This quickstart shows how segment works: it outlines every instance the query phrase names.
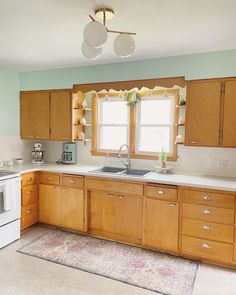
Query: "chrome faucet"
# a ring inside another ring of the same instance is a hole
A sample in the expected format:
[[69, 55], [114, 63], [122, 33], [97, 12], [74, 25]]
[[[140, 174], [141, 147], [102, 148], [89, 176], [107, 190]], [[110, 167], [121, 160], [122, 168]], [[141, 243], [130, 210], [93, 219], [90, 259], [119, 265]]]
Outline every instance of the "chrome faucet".
[[[130, 169], [131, 167], [130, 153], [130, 149], [128, 144], [122, 144], [117, 154], [117, 158], [121, 160], [119, 161], [127, 168], [125, 169]], [[121, 152], [124, 146], [125, 147], [126, 147], [128, 155], [127, 156], [127, 161], [123, 161], [121, 158]]]

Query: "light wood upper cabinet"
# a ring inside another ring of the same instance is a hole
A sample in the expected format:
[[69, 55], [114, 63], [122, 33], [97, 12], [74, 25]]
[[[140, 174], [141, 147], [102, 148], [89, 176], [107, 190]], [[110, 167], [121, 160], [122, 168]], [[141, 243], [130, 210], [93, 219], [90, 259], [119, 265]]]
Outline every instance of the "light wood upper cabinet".
[[81, 231], [83, 231], [84, 225], [83, 227], [84, 221], [84, 190], [80, 189], [68, 188], [66, 188], [62, 187], [60, 193], [60, 226], [71, 229]]
[[221, 145], [227, 147], [236, 147], [236, 127], [235, 129], [236, 123], [236, 80], [231, 80], [233, 81], [226, 81], [224, 85], [224, 92], [225, 92], [223, 100], [223, 107], [224, 113], [223, 117], [222, 134], [222, 138]]
[[179, 204], [175, 202], [164, 201], [148, 198], [147, 197], [145, 207], [145, 211], [144, 228], [145, 226], [144, 243], [145, 245], [154, 248], [161, 249], [173, 252], [178, 252], [178, 244], [179, 222]]
[[71, 140], [72, 136], [72, 105], [71, 107], [72, 100], [70, 91], [61, 91], [59, 92], [51, 92], [50, 97], [50, 139], [55, 140]]
[[20, 101], [20, 122], [21, 138], [28, 139], [45, 139], [60, 140], [60, 141], [72, 139], [72, 96], [70, 90], [56, 90], [54, 91], [43, 91], [21, 92]]
[[49, 139], [49, 92], [36, 92], [34, 93], [21, 93], [20, 110], [20, 122], [21, 126], [20, 128], [21, 134], [21, 138], [30, 139]]
[[39, 221], [47, 224], [56, 225], [60, 226], [60, 188], [57, 186], [40, 184], [39, 187]]
[[192, 81], [188, 83], [187, 102], [186, 125], [186, 140], [185, 138], [186, 145], [195, 146], [218, 146], [219, 144], [220, 127], [221, 111], [221, 81], [214, 81], [204, 80], [202, 81]]

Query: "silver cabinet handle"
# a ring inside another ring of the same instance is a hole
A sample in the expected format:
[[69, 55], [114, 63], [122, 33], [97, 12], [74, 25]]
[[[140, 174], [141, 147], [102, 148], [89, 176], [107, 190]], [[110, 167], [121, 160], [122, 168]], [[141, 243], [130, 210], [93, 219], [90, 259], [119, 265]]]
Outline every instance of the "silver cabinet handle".
[[32, 177], [29, 177], [25, 180], [28, 182], [32, 181]]
[[191, 144], [198, 144], [198, 142], [196, 141], [191, 141]]
[[116, 196], [120, 199], [123, 199], [125, 197], [121, 195]]
[[204, 209], [203, 212], [205, 214], [211, 214], [211, 210], [209, 209]]
[[27, 210], [27, 214], [31, 214], [32, 213], [32, 209], [28, 209], [30, 210]]
[[47, 180], [50, 181], [53, 179], [50, 177], [48, 177]]
[[34, 192], [29, 190], [25, 193], [28, 195], [30, 195]]
[[211, 229], [211, 227], [209, 225], [205, 224], [203, 224], [202, 227], [204, 230], [210, 231]]
[[165, 193], [165, 191], [161, 190], [157, 190], [157, 193], [160, 195], [164, 195]]
[[114, 194], [109, 194], [107, 195], [111, 198], [114, 198]]
[[69, 182], [70, 184], [74, 184], [76, 182], [72, 179], [70, 179]]
[[205, 195], [202, 197], [204, 199], [202, 200], [211, 201], [212, 199], [213, 198], [209, 195]]
[[202, 243], [202, 247], [208, 249], [210, 249], [212, 247], [208, 244], [210, 243]]
[[174, 207], [176, 207], [176, 204], [174, 203], [169, 203], [169, 206]]

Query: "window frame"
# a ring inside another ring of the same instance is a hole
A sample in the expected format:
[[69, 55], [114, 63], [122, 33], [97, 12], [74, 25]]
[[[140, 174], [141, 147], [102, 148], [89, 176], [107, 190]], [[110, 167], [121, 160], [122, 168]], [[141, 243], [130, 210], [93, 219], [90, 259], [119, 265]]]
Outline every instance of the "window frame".
[[[111, 96], [120, 96], [122, 92], [118, 92], [114, 93], [99, 93], [93, 94], [92, 99], [92, 106], [93, 110], [92, 115], [92, 149], [91, 153], [95, 156], [105, 156], [108, 154], [115, 157], [117, 154], [117, 150], [104, 150], [98, 149], [98, 109], [97, 98], [102, 98], [108, 95]], [[130, 154], [131, 158], [142, 159], [156, 160], [159, 153], [143, 152], [137, 152], [136, 150], [137, 134], [136, 136], [137, 126], [137, 110], [134, 106], [130, 106], [129, 109], [129, 131], [128, 129], [129, 138]], [[163, 89], [161, 90], [153, 90], [143, 91], [140, 93], [141, 97], [147, 97], [150, 93], [150, 92], [154, 95], [160, 95], [169, 94], [174, 95], [174, 102], [175, 106], [173, 123], [172, 128], [173, 139], [172, 146], [172, 153], [168, 155], [168, 161], [177, 161], [177, 144], [175, 143], [175, 139], [177, 135], [178, 127], [177, 121], [178, 119], [178, 110], [177, 106], [179, 102], [179, 89]]]

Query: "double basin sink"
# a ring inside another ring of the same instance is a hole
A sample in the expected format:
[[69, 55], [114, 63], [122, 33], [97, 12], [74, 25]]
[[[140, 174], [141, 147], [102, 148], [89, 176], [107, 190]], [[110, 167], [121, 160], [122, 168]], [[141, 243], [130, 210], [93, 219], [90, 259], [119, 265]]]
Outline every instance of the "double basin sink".
[[152, 172], [151, 170], [135, 169], [130, 169], [132, 168], [127, 169], [116, 167], [110, 167], [104, 166], [104, 167], [94, 170], [90, 171], [94, 173], [99, 173], [104, 174], [102, 173], [108, 174], [125, 175], [127, 175], [141, 177], [145, 176], [151, 172]]

